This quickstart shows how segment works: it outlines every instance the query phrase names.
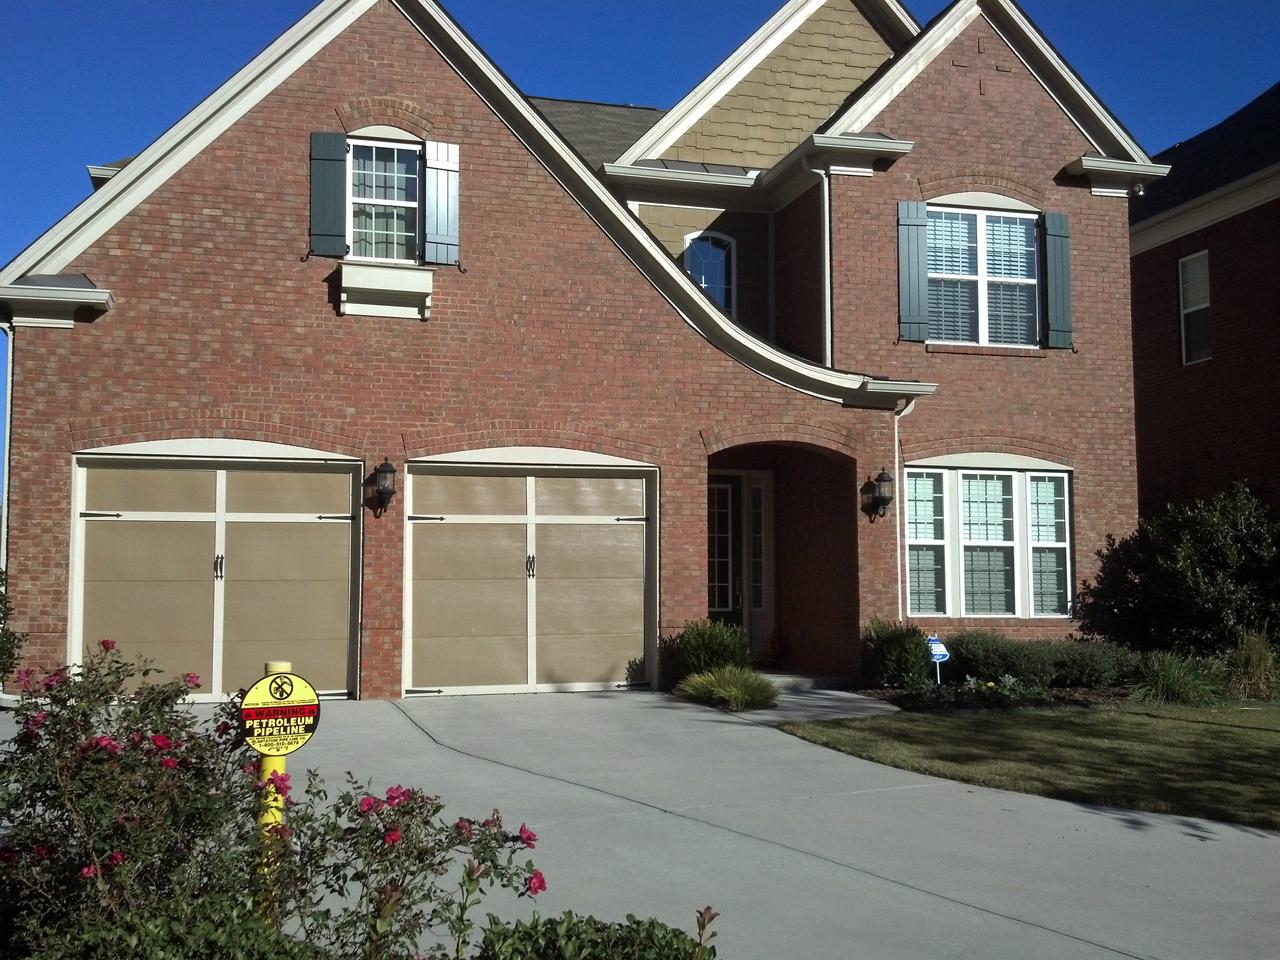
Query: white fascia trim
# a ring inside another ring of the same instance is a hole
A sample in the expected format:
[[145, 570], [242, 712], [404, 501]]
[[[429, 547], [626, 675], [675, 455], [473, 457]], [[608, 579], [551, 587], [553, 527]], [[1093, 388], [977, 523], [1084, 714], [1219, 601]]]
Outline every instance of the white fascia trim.
[[40, 287], [12, 284], [0, 287], [0, 312], [8, 312], [13, 327], [54, 328], [74, 328], [74, 315], [77, 308], [84, 306], [100, 312], [109, 312], [116, 303], [111, 290], [100, 288]]
[[743, 189], [750, 189], [756, 184], [759, 173], [755, 172], [742, 175], [713, 173], [638, 166], [619, 163], [606, 163], [603, 167], [604, 176], [611, 180], [624, 182], [657, 183], [698, 187], [721, 187]]
[[1148, 183], [1168, 175], [1171, 168], [1168, 164], [1140, 163], [1086, 155], [1068, 165], [1065, 169], [1069, 174], [1085, 177], [1089, 180], [1092, 194], [1096, 196], [1127, 198], [1135, 187]]
[[123, 168], [97, 165], [86, 165], [86, 170], [92, 181], [100, 180], [104, 181], [109, 180], [121, 172]]
[[724, 61], [669, 111], [617, 160], [620, 165], [632, 164], [641, 159], [655, 159], [664, 152], [771, 53], [787, 39], [815, 12], [828, 0], [790, 0]]
[[1280, 164], [1276, 164], [1131, 226], [1131, 256], [1139, 255], [1171, 241], [1203, 229], [1280, 198]]
[[[710, 302], [660, 244], [519, 93], [505, 76], [474, 44], [462, 29], [430, 0], [393, 0], [424, 36], [529, 149], [699, 335], [737, 361], [762, 376], [802, 393], [850, 406], [891, 407], [896, 399], [868, 387], [878, 381], [864, 375], [834, 370], [800, 360], [759, 339], [728, 319]], [[927, 395], [936, 391], [936, 384], [894, 382], [899, 397]], [[438, 36], [431, 36], [418, 20], [425, 17]]]
[[528, 446], [511, 446], [452, 452], [417, 458], [408, 461], [408, 465], [423, 464], [467, 464], [502, 466], [586, 466], [601, 467], [654, 468], [653, 464], [642, 461], [574, 449]]
[[0, 272], [0, 284], [10, 283], [28, 273], [58, 273], [71, 264], [81, 253], [184, 166], [336, 36], [373, 6], [378, 0], [324, 0], [153, 143], [147, 149], [23, 251]]
[[149, 441], [107, 445], [74, 451], [77, 456], [137, 456], [191, 459], [213, 459], [228, 458], [252, 460], [333, 461], [359, 463], [360, 459], [315, 449], [279, 443], [228, 438], [191, 438]]
[[907, 469], [927, 467], [1019, 470], [1041, 470], [1059, 472], [1073, 472], [1072, 467], [1046, 460], [1021, 455], [985, 452], [951, 454], [914, 460], [903, 463]]

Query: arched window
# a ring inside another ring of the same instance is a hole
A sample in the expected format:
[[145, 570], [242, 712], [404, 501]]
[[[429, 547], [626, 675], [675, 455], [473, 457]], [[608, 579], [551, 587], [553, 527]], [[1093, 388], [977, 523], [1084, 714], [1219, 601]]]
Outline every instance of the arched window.
[[720, 234], [708, 232], [686, 236], [684, 262], [686, 271], [711, 300], [732, 317], [735, 311], [734, 283], [736, 266], [734, 262], [735, 251], [733, 240]]

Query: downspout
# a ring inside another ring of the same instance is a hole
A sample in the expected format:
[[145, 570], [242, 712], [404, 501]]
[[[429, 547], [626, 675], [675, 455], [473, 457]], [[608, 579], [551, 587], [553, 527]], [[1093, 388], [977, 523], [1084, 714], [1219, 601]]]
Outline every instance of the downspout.
[[833, 322], [832, 259], [831, 198], [830, 175], [826, 169], [812, 169], [819, 178], [821, 184], [823, 269], [823, 364], [829, 368], [833, 368]]
[[904, 620], [904, 569], [903, 546], [906, 535], [907, 509], [903, 507], [906, 488], [900, 444], [900, 430], [899, 421], [913, 411], [918, 398], [912, 398], [899, 410], [895, 410], [893, 416], [894, 475], [899, 478], [902, 492], [899, 496], [898, 522], [895, 548], [897, 568], [897, 595], [898, 621]]

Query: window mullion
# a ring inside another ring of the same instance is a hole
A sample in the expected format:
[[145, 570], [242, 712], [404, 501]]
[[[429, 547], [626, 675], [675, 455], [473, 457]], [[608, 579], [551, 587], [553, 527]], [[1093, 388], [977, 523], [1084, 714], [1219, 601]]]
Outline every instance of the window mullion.
[[989, 343], [989, 333], [987, 273], [988, 259], [986, 241], [987, 232], [986, 225], [987, 215], [980, 212], [977, 216], [977, 261], [978, 283], [978, 342], [985, 345]]

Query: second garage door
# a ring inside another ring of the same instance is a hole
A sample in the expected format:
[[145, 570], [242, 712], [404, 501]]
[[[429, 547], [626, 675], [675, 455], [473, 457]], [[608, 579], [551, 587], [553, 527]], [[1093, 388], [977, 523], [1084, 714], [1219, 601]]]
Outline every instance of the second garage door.
[[608, 687], [644, 678], [647, 587], [646, 477], [634, 475], [530, 475], [436, 470], [411, 474], [411, 576], [407, 684], [409, 692], [463, 692]]

